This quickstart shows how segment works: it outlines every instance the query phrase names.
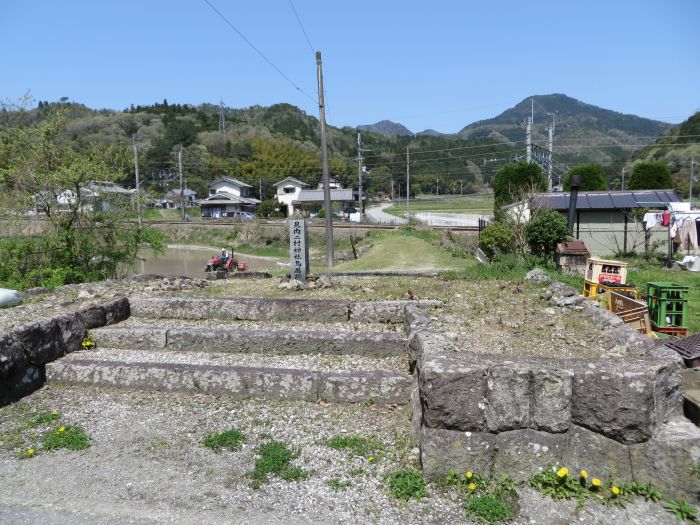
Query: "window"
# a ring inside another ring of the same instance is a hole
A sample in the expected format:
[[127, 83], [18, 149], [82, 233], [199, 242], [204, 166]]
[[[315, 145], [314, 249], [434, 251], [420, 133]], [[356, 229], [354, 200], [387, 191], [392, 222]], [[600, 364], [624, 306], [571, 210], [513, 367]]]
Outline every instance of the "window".
[[287, 194], [295, 193], [296, 189], [296, 188], [291, 186], [287, 186], [282, 189], [284, 189], [284, 193]]
[[210, 187], [209, 192], [210, 197], [211, 195], [215, 195], [216, 193], [216, 189], [211, 188]]

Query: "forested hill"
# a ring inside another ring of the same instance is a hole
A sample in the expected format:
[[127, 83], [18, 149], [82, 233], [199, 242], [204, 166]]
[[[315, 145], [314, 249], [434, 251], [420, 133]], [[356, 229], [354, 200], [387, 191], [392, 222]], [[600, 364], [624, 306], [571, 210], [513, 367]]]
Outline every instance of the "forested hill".
[[[678, 190], [680, 195], [686, 196], [689, 189], [690, 165], [693, 159], [700, 164], [700, 112], [697, 112], [685, 121], [671, 130], [668, 136], [659, 139], [635, 153], [630, 160], [629, 164], [639, 161], [660, 161], [669, 166], [673, 177], [675, 186]], [[697, 195], [700, 190], [700, 183], [694, 183], [693, 195]], [[700, 173], [700, 166], [696, 164], [695, 171], [696, 178]]]
[[[219, 132], [219, 106], [210, 104], [194, 105], [171, 104], [165, 101], [147, 106], [133, 106], [123, 111], [93, 110], [81, 104], [68, 102], [40, 102], [37, 108], [21, 111], [4, 108], [0, 113], [0, 138], [18, 128], [39, 125], [57, 110], [66, 112], [66, 120], [60, 132], [61, 140], [72, 145], [76, 151], [102, 154], [118, 175], [118, 181], [133, 187], [134, 173], [131, 137], [135, 135], [140, 157], [140, 169], [147, 188], [155, 195], [179, 185], [177, 176], [178, 150], [183, 147], [184, 176], [189, 187], [202, 196], [207, 196], [207, 184], [224, 175], [237, 178], [253, 185], [255, 197], [261, 184], [265, 200], [275, 195], [272, 184], [289, 176], [297, 178], [315, 186], [321, 177], [319, 120], [288, 104], [279, 104], [268, 107], [255, 106], [243, 109], [224, 108], [226, 137]], [[393, 180], [395, 193], [405, 195], [406, 147], [411, 146], [411, 191], [428, 192], [438, 184], [441, 192], [479, 192], [498, 166], [510, 160], [512, 147], [494, 139], [471, 139], [453, 136], [388, 137], [370, 132], [362, 132], [366, 170], [363, 176], [363, 186], [375, 192], [391, 190]], [[331, 173], [351, 186], [357, 188], [357, 129], [328, 126]], [[4, 157], [0, 139], [0, 173], [6, 168]]]
[[667, 133], [672, 128], [670, 124], [633, 115], [624, 114], [588, 104], [562, 94], [531, 96], [494, 118], [475, 122], [460, 130], [459, 135], [465, 138], [489, 137], [517, 144], [525, 140], [524, 122], [531, 113], [534, 102], [535, 123], [533, 127], [533, 141], [545, 147], [547, 143], [547, 128], [551, 123], [553, 114], [555, 121], [555, 157], [569, 164], [592, 161], [607, 164], [621, 158], [627, 158], [638, 148]]

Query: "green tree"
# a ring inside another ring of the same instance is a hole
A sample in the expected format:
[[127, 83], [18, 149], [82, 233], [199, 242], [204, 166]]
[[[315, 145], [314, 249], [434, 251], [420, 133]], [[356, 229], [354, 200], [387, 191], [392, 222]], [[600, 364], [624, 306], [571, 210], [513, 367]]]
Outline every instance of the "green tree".
[[509, 164], [501, 168], [495, 175], [493, 179], [494, 199], [494, 212], [496, 216], [500, 216], [500, 212], [502, 207], [525, 197], [529, 194], [547, 190], [547, 182], [540, 167], [534, 163], [529, 163], [521, 162], [516, 164]]
[[68, 108], [62, 108], [52, 111], [38, 126], [19, 130], [13, 135], [4, 135], [2, 139], [14, 142], [10, 149], [11, 155], [3, 161], [2, 171], [7, 175], [5, 183], [14, 208], [41, 211], [46, 220], [41, 236], [29, 238], [3, 239], [0, 252], [11, 255], [0, 260], [0, 283], [7, 283], [18, 287], [49, 286], [115, 277], [132, 264], [141, 243], [147, 243], [156, 248], [160, 247], [159, 237], [147, 227], [130, 226], [122, 221], [130, 206], [129, 202], [111, 202], [108, 192], [103, 191], [93, 181], [113, 181], [121, 175], [99, 149], [78, 151], [60, 141], [59, 137]]
[[582, 178], [579, 189], [582, 191], [600, 191], [608, 189], [608, 182], [606, 173], [600, 165], [593, 163], [588, 163], [577, 166], [571, 169], [565, 174], [564, 181], [564, 190], [568, 192], [571, 188], [571, 180], [574, 175], [578, 175]]
[[499, 255], [515, 252], [515, 246], [516, 242], [514, 228], [506, 222], [496, 221], [485, 228], [480, 232], [479, 239], [479, 248], [491, 259]]
[[673, 188], [673, 182], [670, 170], [666, 164], [662, 162], [640, 162], [634, 166], [630, 179], [629, 190], [658, 189], [668, 189]]
[[556, 245], [566, 239], [568, 235], [567, 221], [566, 217], [553, 209], [541, 209], [536, 212], [534, 216], [525, 226], [525, 236], [529, 247], [532, 254], [544, 258], [553, 258], [556, 249]]

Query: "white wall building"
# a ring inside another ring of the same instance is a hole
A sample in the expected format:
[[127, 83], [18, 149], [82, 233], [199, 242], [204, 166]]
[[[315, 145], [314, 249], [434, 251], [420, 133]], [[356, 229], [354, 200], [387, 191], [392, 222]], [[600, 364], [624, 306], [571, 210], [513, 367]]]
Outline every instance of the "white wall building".
[[224, 217], [233, 217], [235, 212], [246, 211], [254, 212], [256, 207], [261, 201], [250, 196], [250, 192], [251, 186], [234, 178], [227, 177], [223, 177], [209, 185], [209, 196], [199, 201], [202, 217], [216, 219]]
[[281, 207], [286, 207], [287, 212], [287, 216], [292, 216], [294, 211], [293, 201], [299, 201], [300, 193], [304, 187], [308, 187], [308, 184], [291, 177], [287, 178], [272, 185], [277, 189], [276, 193], [276, 197]]

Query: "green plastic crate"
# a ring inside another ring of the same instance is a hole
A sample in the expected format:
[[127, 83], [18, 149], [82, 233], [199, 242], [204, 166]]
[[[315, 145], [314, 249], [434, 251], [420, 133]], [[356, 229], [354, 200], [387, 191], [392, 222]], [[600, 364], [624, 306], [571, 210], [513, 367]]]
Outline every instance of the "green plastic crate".
[[647, 285], [647, 304], [651, 321], [656, 327], [665, 328], [687, 328], [687, 306], [689, 287], [670, 282], [649, 282]]

